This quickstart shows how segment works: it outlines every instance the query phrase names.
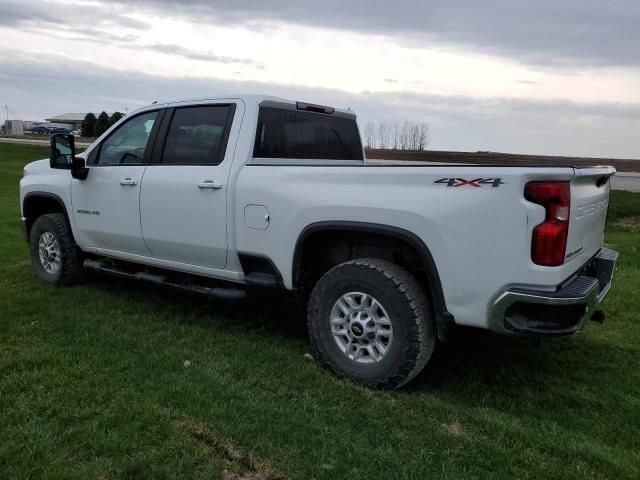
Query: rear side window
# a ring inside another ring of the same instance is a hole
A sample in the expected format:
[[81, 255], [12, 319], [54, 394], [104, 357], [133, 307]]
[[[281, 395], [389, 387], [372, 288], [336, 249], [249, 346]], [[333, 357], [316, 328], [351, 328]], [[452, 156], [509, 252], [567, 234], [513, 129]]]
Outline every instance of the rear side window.
[[254, 151], [254, 158], [315, 159], [346, 160], [362, 160], [363, 156], [359, 134], [355, 120], [331, 115], [302, 111], [290, 110], [267, 107], [260, 107]]
[[228, 134], [233, 115], [234, 105], [213, 105], [208, 106], [189, 107], [176, 109], [168, 131], [162, 157], [162, 164], [209, 165], [219, 165], [224, 158]]

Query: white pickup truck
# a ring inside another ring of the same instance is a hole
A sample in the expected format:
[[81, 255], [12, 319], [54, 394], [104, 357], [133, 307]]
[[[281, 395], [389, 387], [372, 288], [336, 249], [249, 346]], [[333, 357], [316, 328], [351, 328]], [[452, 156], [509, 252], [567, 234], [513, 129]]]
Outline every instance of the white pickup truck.
[[80, 281], [86, 269], [204, 294], [212, 298], [239, 299], [254, 287], [286, 289], [294, 293], [306, 308], [314, 359], [336, 374], [378, 388], [398, 388], [413, 378], [428, 363], [438, 340], [446, 340], [453, 326], [471, 326], [508, 334], [552, 336], [576, 333], [588, 319], [602, 320], [598, 306], [611, 284], [617, 253], [602, 246], [613, 167], [541, 167], [438, 165], [367, 165], [353, 111], [262, 96], [241, 96], [150, 105], [124, 117], [77, 157], [71, 135], [53, 135], [50, 159], [27, 164], [19, 187], [22, 221], [38, 276], [51, 283], [67, 285]]

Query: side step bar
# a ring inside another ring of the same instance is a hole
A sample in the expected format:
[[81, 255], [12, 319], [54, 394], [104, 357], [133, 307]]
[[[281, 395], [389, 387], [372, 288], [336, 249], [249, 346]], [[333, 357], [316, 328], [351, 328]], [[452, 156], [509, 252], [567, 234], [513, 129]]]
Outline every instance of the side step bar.
[[146, 272], [140, 272], [132, 273], [119, 269], [112, 265], [106, 264], [98, 260], [88, 259], [83, 262], [84, 268], [90, 270], [115, 277], [142, 281], [170, 288], [204, 296], [210, 299], [229, 301], [237, 301], [246, 299], [247, 295], [246, 291], [239, 289], [230, 289], [215, 287], [208, 287], [186, 283], [181, 283], [173, 281], [167, 277]]
[[278, 281], [275, 275], [266, 273], [251, 272], [245, 275], [245, 281], [248, 285], [260, 287], [271, 288], [278, 288]]

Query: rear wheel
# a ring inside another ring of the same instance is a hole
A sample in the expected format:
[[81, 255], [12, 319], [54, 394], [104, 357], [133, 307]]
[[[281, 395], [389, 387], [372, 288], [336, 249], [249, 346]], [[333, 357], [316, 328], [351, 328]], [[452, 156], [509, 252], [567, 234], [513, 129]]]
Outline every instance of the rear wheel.
[[423, 369], [434, 351], [437, 337], [429, 302], [423, 290], [413, 276], [397, 265], [387, 261], [376, 259], [359, 259], [340, 264], [328, 272], [318, 281], [311, 295], [308, 314], [308, 324], [314, 356], [322, 366], [340, 376], [377, 388], [397, 388], [408, 382]]
[[79, 282], [84, 279], [84, 271], [82, 267], [81, 252], [75, 244], [71, 233], [63, 214], [49, 214], [38, 217], [32, 226], [29, 239], [31, 259], [33, 265], [41, 279], [56, 285], [70, 285]]

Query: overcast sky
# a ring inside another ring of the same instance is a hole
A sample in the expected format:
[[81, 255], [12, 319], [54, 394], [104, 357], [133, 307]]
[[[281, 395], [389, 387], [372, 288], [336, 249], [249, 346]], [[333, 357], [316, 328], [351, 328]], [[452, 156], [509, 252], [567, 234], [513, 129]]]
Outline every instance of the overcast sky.
[[431, 126], [431, 149], [640, 158], [640, 2], [636, 0], [564, 0], [560, 1], [478, 0], [324, 0], [318, 3], [299, 0], [182, 0], [42, 1], [0, 0], [0, 103], [7, 104], [15, 116], [35, 120], [67, 112], [130, 110], [157, 100], [192, 98], [240, 93], [267, 93], [294, 99], [355, 109], [361, 121], [423, 121]]

